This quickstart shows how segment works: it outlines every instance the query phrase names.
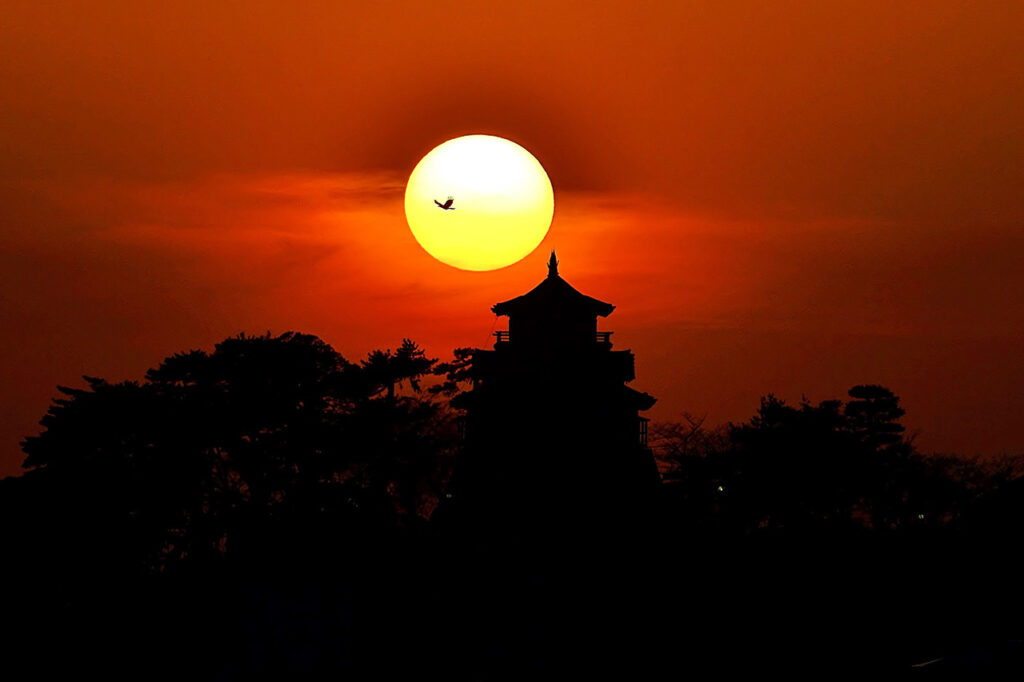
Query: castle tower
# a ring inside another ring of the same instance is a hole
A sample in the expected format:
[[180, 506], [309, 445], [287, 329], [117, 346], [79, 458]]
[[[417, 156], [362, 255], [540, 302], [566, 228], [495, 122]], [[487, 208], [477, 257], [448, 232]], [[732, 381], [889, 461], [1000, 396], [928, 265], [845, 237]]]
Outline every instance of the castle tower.
[[464, 450], [456, 469], [458, 504], [464, 515], [526, 523], [567, 519], [609, 512], [649, 497], [660, 480], [653, 457], [646, 443], [646, 420], [639, 413], [655, 404], [655, 398], [626, 386], [635, 376], [633, 352], [612, 349], [611, 332], [597, 330], [597, 317], [607, 317], [615, 306], [580, 293], [558, 275], [558, 261], [552, 251], [546, 279], [528, 293], [492, 306], [494, 314], [509, 317], [508, 330], [497, 331], [493, 350], [477, 350], [472, 357], [473, 389], [459, 397], [455, 405], [466, 410]]

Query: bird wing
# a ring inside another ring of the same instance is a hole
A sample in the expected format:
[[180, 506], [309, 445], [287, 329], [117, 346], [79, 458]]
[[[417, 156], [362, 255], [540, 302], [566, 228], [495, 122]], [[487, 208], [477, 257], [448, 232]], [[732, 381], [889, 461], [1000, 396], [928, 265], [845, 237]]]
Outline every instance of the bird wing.
[[439, 207], [440, 207], [444, 208], [445, 206], [441, 204], [442, 203], [434, 199], [434, 203]]
[[450, 208], [453, 202], [453, 198], [448, 198], [446, 202], [443, 204], [442, 208]]

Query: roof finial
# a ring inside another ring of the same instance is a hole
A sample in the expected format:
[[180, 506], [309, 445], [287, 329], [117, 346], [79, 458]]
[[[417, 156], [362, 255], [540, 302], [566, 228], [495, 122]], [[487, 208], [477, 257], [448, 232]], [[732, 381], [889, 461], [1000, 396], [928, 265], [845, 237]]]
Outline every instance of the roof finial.
[[558, 269], [557, 271], [558, 262], [556, 258], [555, 251], [553, 248], [551, 254], [548, 264], [548, 277], [558, 277]]

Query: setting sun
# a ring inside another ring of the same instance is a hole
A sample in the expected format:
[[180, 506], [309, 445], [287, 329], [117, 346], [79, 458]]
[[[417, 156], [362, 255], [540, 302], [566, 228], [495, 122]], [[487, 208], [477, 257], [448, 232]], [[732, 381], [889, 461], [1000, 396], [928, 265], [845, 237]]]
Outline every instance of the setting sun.
[[416, 166], [408, 181], [405, 197], [405, 211], [410, 228], [417, 241], [433, 257], [456, 268], [478, 271], [493, 270], [513, 264], [532, 252], [543, 241], [552, 221], [554, 206], [552, 185], [544, 169], [534, 156], [518, 144], [497, 136], [471, 135], [449, 140], [430, 151]]

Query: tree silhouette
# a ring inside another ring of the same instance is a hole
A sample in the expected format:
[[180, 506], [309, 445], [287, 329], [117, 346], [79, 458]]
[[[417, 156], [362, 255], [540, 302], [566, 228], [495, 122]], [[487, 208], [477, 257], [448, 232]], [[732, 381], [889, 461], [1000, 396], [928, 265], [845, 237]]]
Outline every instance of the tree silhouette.
[[[179, 562], [199, 563], [275, 552], [275, 540], [290, 546], [329, 523], [342, 528], [357, 523], [387, 526], [396, 513], [411, 524], [424, 509], [423, 497], [439, 494], [438, 472], [455, 436], [439, 406], [428, 399], [399, 395], [396, 388], [407, 383], [415, 393], [435, 364], [409, 339], [396, 351], [373, 351], [361, 365], [352, 364], [317, 337], [289, 332], [278, 336], [240, 336], [223, 341], [210, 353], [195, 351], [173, 355], [148, 372], [144, 381], [113, 384], [89, 377], [85, 389], [65, 388], [42, 421], [45, 431], [24, 441], [25, 466], [51, 479], [76, 479], [83, 493], [68, 511], [113, 537], [101, 552], [109, 557], [112, 547], [130, 548], [134, 563], [157, 571]], [[76, 538], [92, 536], [96, 531], [72, 534]]]
[[453, 350], [453, 361], [440, 363], [434, 367], [434, 374], [445, 377], [442, 382], [431, 387], [431, 392], [437, 394], [443, 394], [451, 397], [457, 395], [460, 391], [460, 387], [470, 382], [471, 378], [472, 355], [475, 349], [470, 347], [460, 347]]
[[904, 444], [902, 435], [906, 429], [898, 421], [906, 413], [899, 405], [899, 398], [890, 390], [880, 385], [859, 385], [851, 388], [848, 394], [853, 400], [848, 401], [843, 409], [846, 420], [846, 426], [864, 446], [874, 451]]
[[897, 395], [881, 385], [858, 385], [849, 390], [850, 401], [826, 400], [815, 405], [805, 400], [793, 407], [770, 393], [762, 398], [757, 412], [745, 423], [729, 425], [720, 438], [713, 438], [700, 420], [656, 426], [654, 444], [673, 465], [671, 494], [702, 501], [704, 511], [737, 530], [840, 528], [867, 525], [880, 530], [949, 520], [966, 498], [965, 485], [959, 478], [968, 470], [926, 459], [916, 452], [899, 421], [904, 415]]
[[390, 349], [371, 351], [366, 360], [362, 361], [359, 373], [371, 388], [368, 394], [373, 397], [383, 391], [390, 403], [396, 401], [396, 388], [407, 382], [414, 392], [420, 393], [420, 379], [425, 375], [431, 374], [438, 360], [426, 358], [424, 351], [409, 339], [404, 339], [402, 344], [394, 353]]
[[845, 430], [839, 401], [824, 401], [816, 406], [804, 401], [797, 407], [791, 407], [771, 394], [762, 399], [757, 413], [749, 422], [730, 428], [731, 455], [737, 464], [730, 498], [751, 524], [769, 528], [807, 528], [812, 526], [843, 524], [849, 521], [857, 494], [849, 487], [858, 461]]

